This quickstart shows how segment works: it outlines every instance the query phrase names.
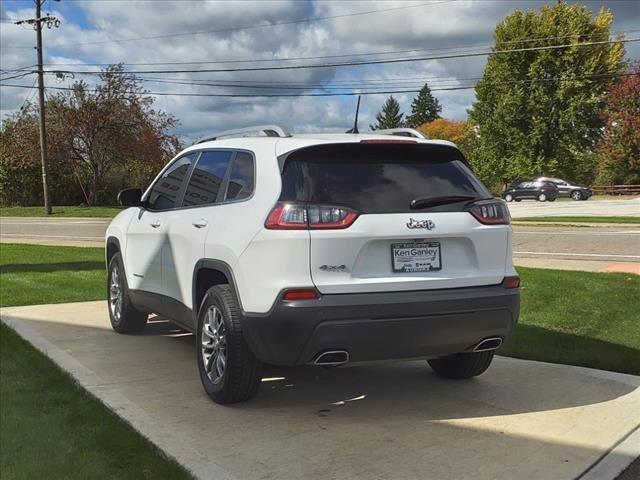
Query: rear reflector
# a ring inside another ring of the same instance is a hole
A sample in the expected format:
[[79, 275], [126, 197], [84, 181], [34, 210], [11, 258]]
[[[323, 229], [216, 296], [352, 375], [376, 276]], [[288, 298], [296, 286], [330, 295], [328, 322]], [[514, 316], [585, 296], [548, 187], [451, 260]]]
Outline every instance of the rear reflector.
[[518, 276], [514, 276], [510, 277], [506, 277], [503, 279], [502, 286], [507, 289], [512, 289], [519, 288], [520, 284], [520, 280]]
[[343, 229], [348, 227], [356, 220], [358, 213], [348, 208], [340, 206], [305, 204], [293, 204], [278, 202], [268, 216], [264, 226], [268, 229]]
[[510, 220], [511, 220], [508, 208], [504, 202], [500, 200], [483, 200], [473, 204], [469, 210], [469, 213], [475, 217], [480, 223], [488, 225], [510, 224]]
[[319, 295], [315, 289], [309, 288], [311, 289], [300, 289], [290, 290], [286, 291], [283, 297], [284, 300], [307, 300], [318, 299]]

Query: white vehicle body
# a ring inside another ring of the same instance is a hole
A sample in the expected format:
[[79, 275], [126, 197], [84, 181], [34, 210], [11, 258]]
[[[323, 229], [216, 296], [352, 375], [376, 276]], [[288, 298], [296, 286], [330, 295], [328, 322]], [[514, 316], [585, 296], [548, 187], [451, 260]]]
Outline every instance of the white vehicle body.
[[[132, 304], [141, 311], [161, 314], [195, 332], [207, 291], [215, 285], [229, 285], [236, 300], [244, 340], [259, 362], [282, 365], [329, 363], [411, 357], [438, 358], [460, 352], [493, 350], [510, 335], [518, 319], [519, 295], [517, 275], [513, 265], [508, 211], [501, 201], [496, 201], [473, 175], [459, 151], [449, 142], [419, 138], [401, 139], [385, 134], [333, 134], [283, 135], [279, 127], [266, 131], [268, 136], [234, 136], [198, 143], [184, 150], [160, 172], [150, 187], [113, 220], [106, 232], [107, 263], [118, 252]], [[405, 129], [398, 135], [412, 135]]]

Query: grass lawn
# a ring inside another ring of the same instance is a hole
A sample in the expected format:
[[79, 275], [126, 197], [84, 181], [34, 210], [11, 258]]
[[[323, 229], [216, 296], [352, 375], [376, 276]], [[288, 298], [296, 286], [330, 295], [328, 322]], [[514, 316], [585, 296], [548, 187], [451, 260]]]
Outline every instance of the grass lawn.
[[45, 215], [43, 206], [36, 207], [4, 207], [0, 208], [0, 216], [13, 217], [101, 217], [112, 218], [123, 209], [116, 207], [89, 207], [67, 206], [54, 206], [52, 215]]
[[10, 328], [2, 324], [0, 328], [0, 442], [0, 470], [4, 479], [151, 479], [187, 479], [191, 477], [182, 467], [164, 457], [160, 451], [79, 386], [47, 358], [24, 341]]
[[589, 223], [608, 223], [631, 224], [640, 224], [640, 216], [627, 217], [615, 216], [560, 216], [556, 217], [533, 217], [513, 218], [513, 222], [547, 222], [551, 223], [558, 222]]
[[640, 375], [640, 276], [631, 274], [579, 272], [528, 268], [518, 267], [522, 282], [520, 322], [513, 337], [499, 350], [500, 354], [514, 357], [583, 366]]
[[[175, 463], [165, 458], [161, 452], [84, 390], [47, 358], [24, 341], [10, 328], [2, 324], [0, 328], [0, 424], [0, 469], [3, 478], [22, 479], [38, 478], [91, 479], [187, 479], [191, 476]], [[106, 278], [103, 251], [97, 248], [53, 247], [26, 245], [0, 244], [0, 306], [91, 300], [104, 298]]]
[[52, 247], [1, 243], [0, 248], [0, 279], [2, 287], [0, 291], [0, 306], [12, 306], [94, 300], [106, 298], [106, 276], [104, 250], [99, 248], [65, 247]]

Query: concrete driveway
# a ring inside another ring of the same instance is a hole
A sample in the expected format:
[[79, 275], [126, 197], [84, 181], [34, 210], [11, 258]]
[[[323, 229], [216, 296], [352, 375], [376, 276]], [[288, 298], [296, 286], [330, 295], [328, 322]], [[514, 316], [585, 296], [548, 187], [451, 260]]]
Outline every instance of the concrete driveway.
[[151, 321], [143, 335], [123, 336], [110, 331], [105, 302], [82, 303], [6, 308], [0, 312], [2, 319], [78, 379], [81, 384], [200, 478], [275, 479], [536, 479], [613, 478], [640, 453], [640, 377], [581, 368], [499, 358], [485, 375], [471, 381], [445, 381], [432, 374], [424, 361], [349, 367], [330, 370], [309, 367], [266, 371], [259, 397], [247, 403], [227, 407], [214, 404], [203, 393], [196, 373], [193, 338], [159, 318]]

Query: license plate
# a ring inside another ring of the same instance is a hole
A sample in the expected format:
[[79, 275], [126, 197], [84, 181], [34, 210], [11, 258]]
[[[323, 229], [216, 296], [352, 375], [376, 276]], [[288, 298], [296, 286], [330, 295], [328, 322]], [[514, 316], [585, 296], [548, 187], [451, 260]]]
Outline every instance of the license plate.
[[441, 270], [441, 255], [439, 242], [427, 242], [425, 243], [399, 243], [391, 244], [392, 266], [394, 272], [427, 272]]

